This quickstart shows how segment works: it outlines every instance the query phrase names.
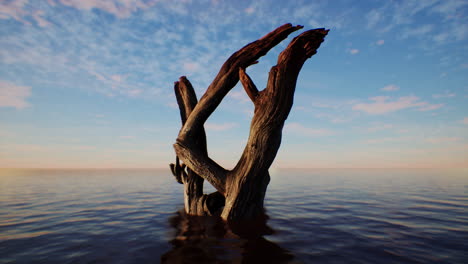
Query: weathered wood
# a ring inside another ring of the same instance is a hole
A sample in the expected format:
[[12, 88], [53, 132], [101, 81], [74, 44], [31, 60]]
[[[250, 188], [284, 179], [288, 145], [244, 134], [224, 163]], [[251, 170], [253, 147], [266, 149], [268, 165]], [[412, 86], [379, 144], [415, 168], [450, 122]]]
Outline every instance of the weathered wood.
[[[266, 88], [260, 92], [245, 71], [247, 67], [257, 62], [257, 60], [290, 34], [303, 27], [287, 24], [280, 27], [258, 40], [247, 45], [236, 52], [223, 64], [220, 71], [198, 103], [192, 87], [185, 77], [181, 77], [178, 87], [187, 87], [176, 89], [176, 94], [183, 122], [174, 147], [176, 154], [188, 167], [188, 171], [205, 179], [216, 188], [218, 192], [209, 196], [198, 196], [198, 203], [205, 203], [197, 207], [194, 214], [211, 214], [216, 210], [209, 210], [210, 204], [216, 204], [216, 208], [222, 207], [221, 217], [230, 222], [258, 219], [263, 217], [263, 203], [266, 191], [270, 178], [268, 171], [280, 147], [284, 123], [287, 118], [292, 107], [297, 78], [302, 67], [306, 60], [313, 56], [329, 31], [321, 28], [307, 31], [294, 38], [287, 47], [278, 57], [277, 65], [271, 68]], [[249, 137], [243, 153], [235, 167], [229, 171], [223, 168], [209, 157], [206, 148], [206, 139], [203, 127], [204, 123], [226, 95], [236, 84], [240, 80], [250, 99], [254, 102], [255, 110], [251, 124]], [[177, 166], [173, 170], [176, 175]]]
[[201, 127], [231, 89], [236, 85], [239, 80], [239, 68], [246, 68], [251, 65], [256, 63], [259, 58], [267, 53], [272, 48], [286, 38], [289, 34], [304, 27], [301, 26], [293, 26], [290, 24], [285, 24], [264, 36], [264, 37], [245, 46], [234, 54], [224, 63], [219, 72], [199, 102], [193, 110], [193, 114], [189, 117], [180, 132], [177, 140], [187, 145], [189, 140], [197, 130]]
[[278, 64], [271, 69], [267, 86], [255, 101], [255, 112], [251, 123], [249, 138], [240, 160], [230, 174], [232, 175], [227, 187], [226, 204], [221, 217], [227, 220], [232, 220], [247, 218], [254, 218], [261, 214], [266, 190], [270, 178], [268, 172], [280, 146], [283, 126], [292, 106], [297, 77], [302, 66], [306, 60], [316, 52], [328, 31], [321, 29], [315, 29], [303, 33], [296, 37], [283, 52], [279, 55]]
[[251, 99], [254, 104], [255, 102], [259, 92], [257, 88], [251, 79], [247, 74], [243, 68], [239, 68], [239, 77], [244, 89], [249, 97]]
[[196, 173], [201, 176], [213, 185], [220, 193], [224, 194], [225, 192], [226, 175], [227, 171], [207, 156], [199, 152], [195, 149], [192, 149], [185, 146], [180, 142], [176, 142], [174, 145], [174, 148], [179, 158], [181, 158], [185, 163], [190, 168]]
[[[179, 158], [177, 155], [176, 160], [176, 164], [170, 164], [171, 169], [178, 182], [184, 184], [184, 201], [185, 211], [187, 214], [202, 215], [210, 214], [221, 206], [220, 204], [224, 205], [224, 196], [219, 198], [216, 194], [209, 197], [216, 197], [217, 201], [211, 201], [215, 198], [208, 199], [209, 196], [203, 194], [203, 185], [204, 179], [191, 169], [189, 167], [185, 171], [186, 164], [179, 165]], [[174, 89], [180, 112], [182, 124], [182, 127], [193, 110], [197, 103], [196, 95], [192, 85], [186, 77], [182, 76], [174, 85]], [[202, 152], [202, 156], [207, 156], [206, 135], [203, 127], [200, 127], [195, 135], [193, 141], [198, 151]]]

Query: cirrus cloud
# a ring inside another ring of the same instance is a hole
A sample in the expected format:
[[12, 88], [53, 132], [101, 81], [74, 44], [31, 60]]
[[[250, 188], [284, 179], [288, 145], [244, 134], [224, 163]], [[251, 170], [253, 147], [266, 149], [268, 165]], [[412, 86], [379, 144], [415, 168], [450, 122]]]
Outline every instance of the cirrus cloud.
[[20, 86], [10, 82], [2, 80], [0, 80], [0, 107], [12, 107], [20, 109], [30, 106], [30, 104], [25, 99], [31, 95], [31, 87], [25, 86]]
[[380, 89], [383, 91], [387, 91], [388, 92], [393, 91], [397, 91], [401, 88], [400, 87], [396, 85], [391, 84], [386, 86]]
[[417, 108], [418, 111], [428, 111], [437, 109], [443, 106], [443, 104], [431, 104], [427, 102], [421, 101], [419, 97], [413, 96], [409, 96], [401, 97], [395, 100], [391, 100], [389, 96], [379, 96], [375, 97], [369, 98], [372, 102], [368, 103], [361, 103], [355, 104], [351, 109], [364, 112], [368, 114], [375, 115], [384, 114], [394, 112], [405, 109], [412, 108]]

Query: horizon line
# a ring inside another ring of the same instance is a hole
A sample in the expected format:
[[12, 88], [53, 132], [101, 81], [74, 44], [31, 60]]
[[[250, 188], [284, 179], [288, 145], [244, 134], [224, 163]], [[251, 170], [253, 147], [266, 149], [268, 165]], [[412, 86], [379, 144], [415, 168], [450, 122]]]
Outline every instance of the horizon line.
[[[35, 169], [39, 170], [44, 169], [44, 170], [48, 169], [53, 170], [53, 169], [62, 170], [162, 170], [166, 169], [169, 170], [171, 169], [168, 167], [111, 167], [0, 167], [1, 170], [5, 170], [9, 169], [16, 170], [25, 169], [29, 169], [33, 170]], [[451, 167], [442, 167], [438, 166], [430, 167], [400, 167], [273, 167], [268, 170], [273, 170], [277, 169], [281, 170], [286, 169], [290, 170], [293, 169], [301, 170], [302, 169], [363, 169], [468, 169], [468, 167], [457, 167], [459, 166]]]

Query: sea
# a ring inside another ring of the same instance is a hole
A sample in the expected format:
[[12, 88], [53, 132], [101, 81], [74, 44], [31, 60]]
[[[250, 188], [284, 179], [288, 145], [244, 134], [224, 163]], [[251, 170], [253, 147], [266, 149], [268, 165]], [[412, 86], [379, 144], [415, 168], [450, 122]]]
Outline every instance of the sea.
[[[177, 183], [168, 169], [1, 169], [0, 174], [0, 263], [222, 263], [461, 263], [468, 263], [468, 169], [270, 169], [271, 179], [265, 199], [265, 208], [268, 219], [264, 226], [268, 232], [255, 236], [238, 235], [216, 217], [193, 217], [183, 214], [183, 186]], [[206, 185], [206, 192], [212, 191], [212, 187]]]

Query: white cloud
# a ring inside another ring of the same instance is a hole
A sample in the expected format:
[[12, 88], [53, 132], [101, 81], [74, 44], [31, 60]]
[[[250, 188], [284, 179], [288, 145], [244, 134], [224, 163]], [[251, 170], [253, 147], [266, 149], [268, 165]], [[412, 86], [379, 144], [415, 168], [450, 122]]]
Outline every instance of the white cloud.
[[379, 39], [376, 43], [378, 46], [379, 44], [379, 46], [384, 44], [386, 42], [382, 39], [380, 41]]
[[350, 54], [354, 55], [359, 53], [360, 51], [357, 49], [350, 49], [349, 52]]
[[20, 109], [27, 107], [30, 105], [25, 99], [31, 95], [31, 87], [24, 86], [20, 86], [7, 81], [0, 80], [0, 107], [12, 107]]
[[401, 35], [402, 38], [415, 37], [419, 36], [426, 35], [434, 29], [433, 25], [423, 25], [415, 28], [414, 27], [406, 28], [403, 31]]
[[367, 24], [367, 28], [372, 28], [376, 26], [382, 19], [382, 16], [379, 11], [375, 10], [371, 10], [367, 15], [366, 13]]
[[236, 123], [224, 123], [220, 124], [207, 122], [204, 126], [205, 128], [206, 129], [212, 131], [225, 131], [235, 127], [239, 125]]
[[380, 89], [383, 91], [397, 91], [401, 88], [399, 86], [392, 84], [386, 86]]
[[156, 1], [130, 0], [116, 0], [112, 1], [100, 0], [55, 0], [62, 4], [68, 6], [78, 9], [85, 10], [99, 9], [114, 15], [120, 18], [127, 18], [133, 13], [141, 9], [145, 9], [150, 7], [156, 4]]
[[327, 129], [320, 129], [310, 128], [306, 127], [299, 123], [294, 122], [292, 123], [288, 123], [286, 124], [284, 129], [286, 133], [290, 133], [303, 135], [304, 136], [326, 136], [334, 134], [333, 132]]
[[409, 108], [416, 108], [420, 111], [425, 111], [434, 110], [439, 108], [443, 106], [443, 104], [439, 104], [433, 105], [427, 102], [421, 101], [419, 97], [413, 96], [409, 96], [401, 97], [396, 100], [390, 101], [390, 97], [384, 96], [370, 97], [371, 103], [360, 103], [356, 104], [351, 108], [354, 110], [362, 111], [372, 115], [376, 115], [389, 113]]
[[421, 111], [430, 111], [435, 110], [440, 108], [445, 105], [443, 104], [430, 104], [426, 102], [422, 102], [420, 105], [420, 107], [416, 110]]
[[436, 99], [445, 98], [449, 98], [454, 97], [457, 95], [454, 93], [452, 93], [448, 91], [444, 92], [446, 93], [440, 94], [433, 94], [432, 97]]
[[250, 102], [251, 100], [248, 96], [244, 90], [240, 90], [236, 91], [230, 91], [228, 95], [229, 97], [234, 99], [242, 103]]

